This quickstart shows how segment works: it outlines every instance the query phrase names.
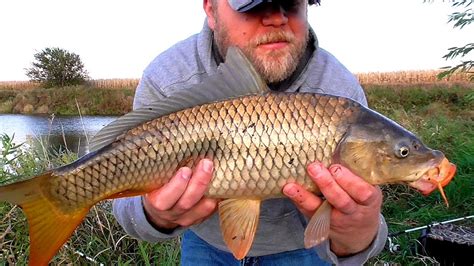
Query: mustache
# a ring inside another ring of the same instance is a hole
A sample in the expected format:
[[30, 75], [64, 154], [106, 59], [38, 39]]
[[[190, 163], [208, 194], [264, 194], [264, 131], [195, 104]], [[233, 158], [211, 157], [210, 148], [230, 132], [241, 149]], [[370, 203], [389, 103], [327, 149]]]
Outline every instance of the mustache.
[[284, 42], [293, 43], [295, 40], [295, 36], [291, 33], [283, 31], [276, 31], [274, 32], [270, 32], [260, 36], [256, 37], [252, 42], [254, 46], [256, 46], [269, 43], [278, 42]]

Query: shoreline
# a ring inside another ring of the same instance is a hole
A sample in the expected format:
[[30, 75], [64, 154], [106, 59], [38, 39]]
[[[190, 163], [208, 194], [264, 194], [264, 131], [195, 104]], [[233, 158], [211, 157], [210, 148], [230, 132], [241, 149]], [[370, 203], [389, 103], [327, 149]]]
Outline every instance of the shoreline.
[[82, 85], [59, 88], [12, 89], [0, 89], [0, 114], [31, 114], [80, 115], [115, 115], [113, 116], [122, 115], [131, 111], [135, 89], [129, 88], [113, 89], [101, 88], [97, 88]]
[[[12, 88], [0, 88], [0, 114], [12, 114], [73, 115], [120, 116], [132, 111], [133, 98], [135, 91], [135, 87], [110, 88], [104, 87], [93, 87], [89, 85], [80, 85], [58, 88], [30, 88], [26, 89]], [[470, 82], [466, 83], [446, 83], [413, 84], [406, 83], [392, 84], [362, 84], [370, 103], [371, 91], [380, 89], [389, 91], [414, 90], [412, 89], [431, 90], [474, 90], [474, 83]]]

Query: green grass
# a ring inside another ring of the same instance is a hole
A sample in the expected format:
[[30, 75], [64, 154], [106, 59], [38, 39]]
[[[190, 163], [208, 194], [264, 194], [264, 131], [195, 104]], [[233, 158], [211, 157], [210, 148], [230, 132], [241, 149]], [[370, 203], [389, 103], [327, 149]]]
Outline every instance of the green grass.
[[[445, 189], [451, 206], [447, 209], [437, 191], [426, 198], [403, 185], [383, 186], [384, 198], [383, 211], [391, 233], [419, 226], [473, 214], [474, 186], [473, 180], [474, 168], [474, 93], [472, 88], [400, 88], [366, 87], [370, 106], [398, 122], [417, 134], [428, 146], [443, 151], [451, 161], [457, 165], [458, 171], [454, 180]], [[159, 244], [152, 244], [135, 240], [124, 233], [111, 214], [111, 201], [106, 201], [95, 206], [81, 225], [55, 258], [52, 264], [91, 264], [91, 261], [79, 255], [79, 251], [98, 263], [125, 265], [177, 265], [179, 261], [179, 238]], [[10, 183], [16, 180], [29, 177], [39, 173], [46, 169], [59, 166], [75, 159], [75, 155], [65, 150], [53, 153], [44, 149], [33, 150], [23, 145], [15, 145], [11, 137], [3, 136], [0, 157], [0, 184]], [[0, 203], [0, 264], [12, 264], [25, 265], [29, 246], [26, 219], [19, 208], [6, 203]], [[385, 251], [371, 260], [369, 264], [388, 262], [398, 263], [404, 265], [423, 265], [435, 263], [434, 259], [411, 254], [410, 247], [415, 242], [419, 232], [399, 236], [395, 239], [403, 248], [396, 254]]]
[[[71, 238], [55, 257], [52, 263], [56, 265], [64, 264], [85, 265], [91, 264], [92, 261], [106, 265], [113, 262], [119, 265], [156, 265], [156, 261], [161, 265], [177, 265], [179, 261], [179, 239], [172, 240], [157, 244], [148, 243], [136, 240], [125, 234], [112, 215], [111, 201], [104, 201], [93, 207], [82, 224], [76, 230]], [[58, 152], [42, 149], [33, 149], [23, 144], [14, 144], [14, 138], [3, 134], [0, 138], [1, 142], [0, 165], [0, 186], [31, 177], [44, 171], [73, 161], [77, 158], [76, 154], [63, 150]], [[0, 201], [0, 265], [6, 264], [15, 265], [26, 265], [29, 245], [27, 222], [20, 208]], [[38, 145], [43, 148], [46, 145]]]
[[[419, 136], [422, 141], [431, 148], [443, 151], [449, 160], [457, 165], [457, 173], [455, 178], [445, 189], [450, 205], [449, 209], [445, 206], [439, 192], [433, 192], [429, 197], [424, 197], [416, 192], [402, 185], [383, 186], [384, 196], [383, 213], [386, 218], [391, 233], [429, 224], [435, 222], [439, 222], [474, 214], [474, 184], [473, 180], [474, 170], [474, 88], [468, 88], [409, 88], [401, 89], [393, 88], [373, 87], [366, 89], [371, 107], [398, 122]], [[371, 260], [371, 263], [386, 261], [400, 263], [404, 265], [423, 265], [435, 263], [431, 258], [413, 255], [410, 249], [415, 243], [421, 232], [419, 231], [399, 236], [395, 239], [401, 246], [401, 251], [395, 255], [385, 251], [376, 258]], [[466, 222], [472, 225], [473, 220]]]

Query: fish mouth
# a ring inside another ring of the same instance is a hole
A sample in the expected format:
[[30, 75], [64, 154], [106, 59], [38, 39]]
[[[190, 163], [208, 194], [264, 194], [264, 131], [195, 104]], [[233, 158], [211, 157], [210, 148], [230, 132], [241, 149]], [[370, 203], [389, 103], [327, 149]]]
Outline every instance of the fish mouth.
[[456, 165], [452, 164], [445, 157], [438, 165], [427, 170], [418, 180], [408, 183], [408, 185], [416, 189], [421, 192], [425, 197], [437, 189], [439, 190], [447, 206], [449, 207], [449, 203], [443, 189], [452, 179], [456, 172]]

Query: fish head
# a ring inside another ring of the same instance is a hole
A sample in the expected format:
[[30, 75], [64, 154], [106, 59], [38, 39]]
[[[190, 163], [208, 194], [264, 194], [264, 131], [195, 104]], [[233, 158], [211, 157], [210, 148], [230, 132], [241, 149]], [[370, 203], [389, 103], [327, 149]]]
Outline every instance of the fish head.
[[371, 184], [405, 183], [421, 192], [425, 196], [438, 188], [445, 197], [442, 188], [450, 182], [456, 171], [456, 166], [448, 161], [442, 152], [428, 148], [415, 135], [391, 120], [371, 110], [367, 110], [367, 112], [363, 112], [355, 122], [351, 124], [343, 139], [339, 144], [335, 156], [335, 161], [339, 162], [350, 169], [354, 173], [363, 178]]

